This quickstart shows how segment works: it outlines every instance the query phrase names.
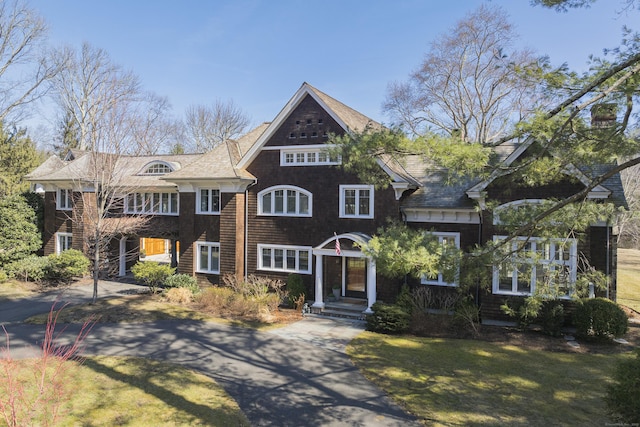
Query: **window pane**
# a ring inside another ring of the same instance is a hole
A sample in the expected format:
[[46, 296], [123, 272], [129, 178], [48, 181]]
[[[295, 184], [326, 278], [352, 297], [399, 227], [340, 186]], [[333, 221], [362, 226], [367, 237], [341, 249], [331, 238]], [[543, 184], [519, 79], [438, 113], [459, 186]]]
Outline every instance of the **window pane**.
[[370, 191], [368, 190], [360, 190], [359, 195], [359, 215], [369, 215], [370, 211], [370, 194], [369, 196]]
[[344, 191], [344, 213], [347, 215], [356, 215], [356, 210], [355, 208], [356, 204], [356, 191], [348, 189]]
[[296, 163], [304, 163], [305, 159], [305, 153], [296, 153]]
[[309, 269], [309, 255], [307, 251], [300, 251], [299, 254], [299, 270], [304, 271], [308, 271]]
[[202, 245], [200, 246], [199, 247], [199, 254], [200, 270], [209, 270], [209, 260], [208, 249], [210, 249], [206, 246]]
[[284, 190], [276, 190], [274, 193], [275, 202], [274, 213], [283, 213], [284, 211]]
[[287, 190], [287, 213], [296, 213], [296, 196], [297, 192], [291, 190]]
[[272, 267], [271, 262], [271, 249], [267, 249], [265, 248], [263, 249], [262, 250], [262, 267], [265, 268], [270, 268]]
[[210, 248], [209, 246], [210, 252], [210, 266], [209, 270], [212, 271], [219, 271], [219, 247], [215, 246], [211, 246]]
[[315, 152], [311, 152], [307, 154], [307, 161], [310, 163], [316, 163], [316, 154]]
[[499, 272], [499, 289], [502, 291], [512, 291], [513, 271], [513, 266], [509, 263], [500, 263]]
[[203, 212], [208, 212], [209, 210], [209, 190], [207, 189], [201, 189], [200, 192], [200, 211]]
[[294, 250], [287, 250], [286, 252], [287, 260], [286, 269], [289, 270], [295, 270], [296, 266], [296, 251]]
[[308, 214], [309, 212], [309, 199], [307, 195], [300, 193], [299, 194], [299, 213], [302, 214]]
[[135, 207], [134, 211], [137, 212], [142, 212], [143, 210], [144, 203], [143, 202], [143, 194], [141, 193], [136, 193], [135, 196]]
[[285, 163], [293, 163], [294, 159], [293, 153], [286, 153], [285, 156]]
[[283, 258], [284, 256], [284, 251], [281, 249], [274, 249], [274, 265], [273, 267], [277, 269], [282, 269], [284, 260]]
[[267, 193], [262, 196], [262, 212], [266, 214], [269, 213], [273, 213], [272, 210], [272, 202], [271, 204], [272, 198], [272, 193]]
[[517, 266], [517, 292], [525, 292], [529, 293], [531, 290], [532, 266], [529, 264], [524, 263]]
[[220, 190], [211, 190], [211, 211], [214, 212], [220, 212]]
[[177, 213], [178, 209], [178, 194], [176, 193], [169, 193], [170, 195], [170, 212], [173, 213]]
[[153, 197], [152, 212], [156, 213], [160, 212], [160, 207], [159, 209], [160, 203], [160, 193], [153, 193]]

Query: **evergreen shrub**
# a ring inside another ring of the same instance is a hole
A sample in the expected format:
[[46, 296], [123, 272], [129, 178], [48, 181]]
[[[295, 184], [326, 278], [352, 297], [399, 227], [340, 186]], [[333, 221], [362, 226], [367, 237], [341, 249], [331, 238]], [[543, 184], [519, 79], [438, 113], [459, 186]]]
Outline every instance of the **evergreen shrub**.
[[287, 305], [293, 308], [300, 297], [305, 295], [306, 289], [303, 280], [301, 276], [297, 274], [290, 274], [286, 280], [287, 300]]
[[585, 338], [610, 339], [612, 337], [619, 337], [625, 334], [628, 329], [628, 318], [626, 314], [618, 304], [606, 298], [581, 299], [573, 316], [573, 322], [576, 328], [576, 335]]
[[200, 288], [195, 277], [185, 274], [175, 274], [170, 276], [165, 279], [163, 284], [165, 288], [183, 288], [187, 289], [193, 293], [194, 295], [200, 292]]
[[366, 330], [387, 334], [398, 334], [408, 331], [411, 317], [402, 307], [396, 305], [392, 305], [376, 302], [371, 306], [373, 313], [366, 317]]
[[168, 264], [161, 264], [157, 262], [152, 262], [149, 261], [145, 262], [137, 262], [131, 269], [134, 278], [138, 281], [149, 287], [151, 293], [156, 293], [159, 287], [166, 281], [168, 277], [174, 274], [175, 268], [170, 267]]
[[81, 277], [88, 273], [89, 269], [90, 261], [81, 251], [74, 249], [70, 249], [64, 251], [59, 254], [52, 254], [48, 256], [49, 262], [46, 274], [46, 279], [54, 283], [61, 282], [68, 283], [74, 278]]

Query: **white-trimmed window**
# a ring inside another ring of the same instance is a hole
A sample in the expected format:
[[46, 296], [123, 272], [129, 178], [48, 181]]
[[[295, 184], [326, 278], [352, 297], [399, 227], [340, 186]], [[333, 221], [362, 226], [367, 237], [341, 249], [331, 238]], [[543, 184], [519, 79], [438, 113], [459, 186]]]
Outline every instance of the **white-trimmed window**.
[[126, 199], [125, 212], [135, 214], [175, 215], [178, 215], [179, 209], [179, 202], [178, 193], [132, 193], [127, 195]]
[[455, 256], [447, 257], [446, 255], [447, 249], [449, 249], [457, 251], [460, 247], [460, 233], [454, 232], [430, 232], [433, 236], [437, 237], [439, 243], [443, 245], [445, 254], [444, 260], [446, 264], [443, 267], [442, 271], [438, 272], [438, 274], [432, 277], [423, 277], [420, 282], [424, 284], [444, 286], [457, 286], [459, 277], [459, 265]]
[[340, 218], [374, 218], [374, 187], [371, 185], [340, 185]]
[[162, 162], [155, 162], [146, 166], [144, 170], [139, 174], [144, 175], [163, 175], [168, 173], [173, 172], [173, 168], [169, 164]]
[[287, 216], [308, 217], [312, 216], [312, 194], [302, 188], [291, 186], [278, 186], [268, 188], [258, 193], [258, 215]]
[[[326, 148], [326, 146], [321, 146], [317, 148], [309, 146], [290, 149], [282, 149], [280, 158], [281, 160], [281, 166], [314, 166], [337, 165], [341, 164], [341, 157], [331, 157]], [[311, 137], [317, 137], [317, 132], [316, 134]]]
[[220, 198], [220, 189], [204, 188], [198, 188], [196, 194], [196, 214], [219, 214], [221, 205]]
[[304, 274], [311, 274], [311, 248], [309, 247], [274, 245], [258, 245], [258, 269], [271, 271], [292, 272]]
[[219, 274], [220, 270], [220, 247], [219, 243], [213, 242], [196, 242], [196, 271], [200, 273], [213, 274]]
[[59, 210], [72, 210], [72, 189], [58, 189], [56, 197], [56, 208]]
[[[576, 279], [577, 269], [577, 239], [545, 239], [534, 237], [517, 237], [505, 245], [502, 249], [503, 256], [501, 262], [493, 268], [493, 294], [530, 295], [538, 289], [548, 292], [560, 297], [570, 297], [573, 292], [573, 285]], [[504, 240], [505, 236], [494, 236], [494, 240]]]
[[64, 251], [72, 248], [72, 233], [64, 232], [57, 232], [56, 235], [56, 247], [55, 249], [57, 255]]

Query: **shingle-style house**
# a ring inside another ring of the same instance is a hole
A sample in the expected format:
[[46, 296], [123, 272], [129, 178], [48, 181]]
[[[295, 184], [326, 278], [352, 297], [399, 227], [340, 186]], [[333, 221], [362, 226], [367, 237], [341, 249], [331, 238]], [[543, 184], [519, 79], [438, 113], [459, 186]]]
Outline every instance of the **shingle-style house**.
[[[304, 82], [272, 122], [263, 124], [236, 141], [228, 141], [205, 154], [126, 157], [118, 160], [130, 176], [126, 194], [122, 193], [124, 213], [150, 215], [150, 224], [142, 232], [122, 235], [110, 246], [120, 274], [124, 276], [133, 262], [125, 255], [138, 247], [141, 236], [170, 240], [174, 262], [179, 272], [196, 276], [201, 284], [221, 283], [223, 275], [266, 275], [283, 279], [293, 272], [303, 277], [313, 307], [322, 309], [333, 286], [339, 286], [341, 295], [365, 300], [367, 313], [376, 300], [393, 301], [402, 282], [382, 277], [376, 270], [376, 264], [362, 253], [356, 244], [366, 242], [391, 218], [436, 234], [440, 240], [464, 249], [501, 237], [498, 211], [488, 211], [487, 200], [499, 201], [501, 206], [513, 206], [571, 194], [589, 181], [579, 169], [568, 170], [566, 182], [552, 187], [528, 188], [506, 177], [493, 176], [485, 180], [449, 186], [443, 184], [443, 171], [429, 169], [416, 158], [401, 163], [390, 161], [380, 165], [390, 177], [391, 185], [380, 191], [340, 168], [340, 159], [331, 157], [324, 149], [329, 135], [382, 126]], [[53, 156], [27, 177], [44, 189], [45, 207], [44, 251], [46, 255], [71, 247], [82, 249], [82, 231], [70, 214], [75, 208], [73, 193], [83, 190], [69, 171], [83, 162], [86, 153], [74, 152], [64, 160]], [[541, 243], [539, 251], [548, 255], [537, 262], [565, 270], [575, 280], [580, 256], [612, 278], [607, 294], [615, 298], [615, 243], [610, 222], [594, 223], [583, 239], [572, 241], [566, 250], [554, 250], [554, 241]], [[505, 297], [529, 295], [536, 287], [536, 273], [527, 280], [518, 277], [518, 261], [509, 268], [494, 267], [491, 289], [479, 296], [484, 317], [501, 318], [499, 307]], [[592, 190], [588, 197], [624, 206], [621, 183], [617, 175]], [[422, 285], [447, 289], [456, 286], [455, 280], [440, 276], [421, 280]], [[510, 148], [503, 161], [508, 164], [518, 161], [532, 143], [528, 142]], [[527, 243], [536, 246], [536, 237]]]

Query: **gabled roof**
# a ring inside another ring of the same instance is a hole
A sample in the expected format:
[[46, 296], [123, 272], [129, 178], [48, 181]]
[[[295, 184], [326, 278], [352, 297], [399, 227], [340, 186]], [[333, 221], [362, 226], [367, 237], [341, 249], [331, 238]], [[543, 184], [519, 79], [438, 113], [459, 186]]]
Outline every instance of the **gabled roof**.
[[[517, 146], [501, 147], [496, 147], [503, 153], [511, 151], [506, 157], [500, 166], [494, 169], [488, 178], [478, 183], [466, 191], [467, 195], [474, 199], [479, 199], [483, 197], [482, 194], [490, 184], [498, 178], [510, 173], [504, 170], [509, 167], [527, 151], [535, 142], [535, 138], [529, 137], [521, 144]], [[592, 179], [584, 173], [581, 169], [571, 164], [565, 167], [564, 173], [579, 180], [583, 185], [588, 186]], [[593, 188], [590, 192], [590, 197], [595, 198], [608, 198], [612, 193], [611, 189], [607, 188], [602, 184]], [[615, 185], [615, 176], [608, 180], [611, 184]], [[606, 165], [601, 165], [597, 168], [602, 169]]]
[[259, 153], [262, 148], [281, 125], [306, 96], [311, 96], [346, 132], [357, 131], [363, 131], [368, 127], [381, 128], [382, 125], [322, 92], [305, 82], [302, 85], [272, 122], [268, 124], [253, 146], [248, 150], [237, 166], [240, 168], [244, 168], [252, 162]]
[[235, 141], [228, 141], [218, 145], [210, 151], [201, 155], [198, 159], [179, 170], [166, 175], [161, 178], [166, 181], [194, 181], [228, 179], [248, 179], [252, 180], [256, 178], [244, 170], [236, 168], [235, 166], [241, 155], [241, 148], [239, 142]]

